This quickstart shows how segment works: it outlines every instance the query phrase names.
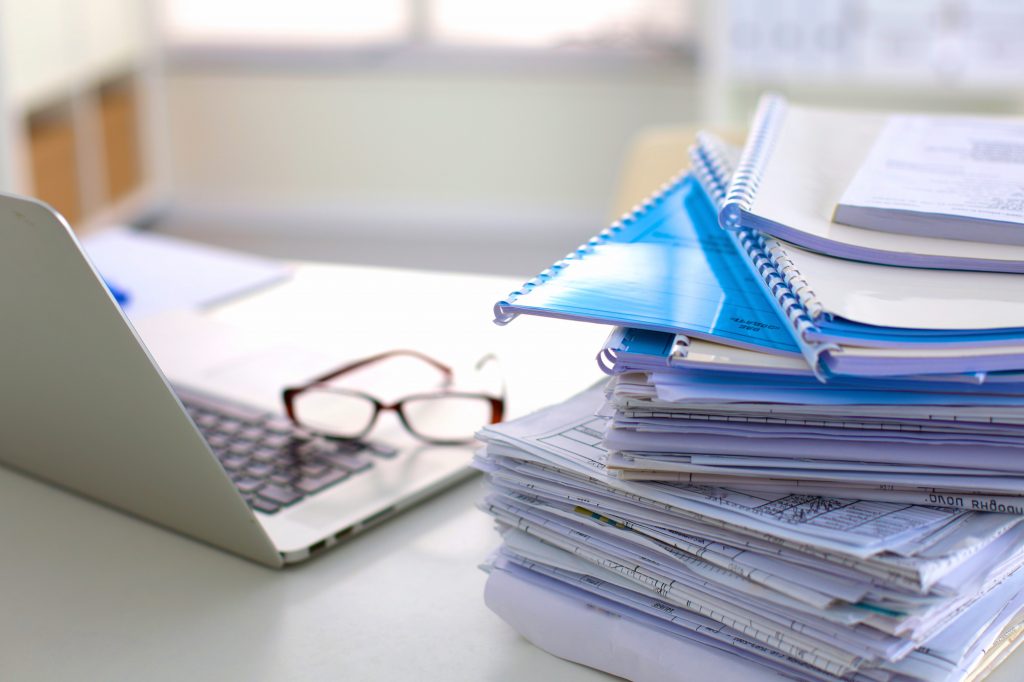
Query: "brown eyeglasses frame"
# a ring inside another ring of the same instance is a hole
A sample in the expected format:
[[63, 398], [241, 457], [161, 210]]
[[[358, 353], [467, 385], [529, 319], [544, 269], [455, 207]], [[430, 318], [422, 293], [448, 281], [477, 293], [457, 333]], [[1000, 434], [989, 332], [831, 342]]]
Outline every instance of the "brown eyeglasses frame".
[[[356, 369], [397, 356], [410, 356], [425, 362], [439, 371], [443, 377], [442, 390], [430, 393], [419, 393], [406, 396], [392, 404], [383, 403], [373, 396], [363, 392], [350, 389], [342, 389], [346, 393], [363, 397], [376, 407], [364, 430], [356, 435], [346, 437], [333, 434], [321, 433], [317, 435], [340, 440], [357, 440], [364, 437], [373, 429], [381, 412], [394, 411], [407, 431], [424, 442], [439, 445], [453, 445], [471, 442], [472, 438], [455, 440], [431, 438], [416, 431], [409, 422], [403, 410], [403, 405], [410, 401], [441, 397], [462, 397], [488, 400], [491, 408], [491, 423], [498, 423], [504, 418], [505, 396], [498, 397], [486, 394], [447, 390], [454, 378], [454, 372], [450, 367], [418, 351], [406, 349], [399, 349], [381, 353], [358, 360], [311, 380], [304, 385], [284, 388], [281, 393], [287, 416], [297, 427], [309, 430], [296, 416], [295, 399], [302, 393], [311, 389], [321, 387], [328, 382]], [[485, 356], [478, 365], [482, 363], [494, 356]]]

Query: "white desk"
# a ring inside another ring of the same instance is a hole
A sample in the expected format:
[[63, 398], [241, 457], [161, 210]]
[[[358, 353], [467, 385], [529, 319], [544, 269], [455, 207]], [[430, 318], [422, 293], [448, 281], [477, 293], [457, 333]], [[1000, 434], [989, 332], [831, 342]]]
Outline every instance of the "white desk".
[[[450, 680], [608, 680], [608, 676], [553, 658], [525, 642], [484, 607], [482, 595], [485, 576], [476, 566], [498, 543], [489, 518], [472, 506], [480, 493], [480, 479], [470, 481], [308, 563], [277, 573], [0, 468], [0, 680], [365, 680], [439, 679]], [[512, 398], [524, 409], [532, 398], [524, 385], [533, 382], [558, 400], [573, 388], [557, 377], [570, 376], [590, 362], [606, 330], [556, 321], [523, 318], [496, 332], [511, 373]], [[336, 296], [356, 276], [365, 292], [384, 278], [396, 284], [394, 291], [362, 302], [369, 319], [403, 295], [402, 286], [425, 294], [438, 287], [457, 291], [460, 305], [436, 311], [450, 322], [468, 316], [490, 331], [487, 305], [511, 283], [502, 279], [315, 267], [302, 270], [292, 287], [308, 305], [293, 306], [282, 321], [297, 322], [316, 314], [311, 292]], [[248, 300], [216, 313], [238, 324], [255, 323], [256, 308], [282, 304], [291, 294], [278, 288], [256, 307]], [[993, 679], [1020, 679], [1024, 658], [1019, 652]], [[558, 375], [531, 382], [523, 368], [538, 364], [561, 368]], [[409, 312], [411, 324], [427, 318], [425, 313]], [[680, 671], [702, 680], [708, 671]], [[536, 359], [541, 348], [546, 348], [547, 360]]]
[[482, 596], [485, 575], [475, 567], [497, 543], [489, 519], [473, 507], [481, 480], [473, 480], [307, 564], [276, 573], [12, 473], [0, 469], [0, 545], [0, 580], [4, 586], [0, 633], [0, 680], [373, 680], [442, 679], [446, 680], [609, 679], [592, 671], [555, 659], [525, 642], [484, 607]]

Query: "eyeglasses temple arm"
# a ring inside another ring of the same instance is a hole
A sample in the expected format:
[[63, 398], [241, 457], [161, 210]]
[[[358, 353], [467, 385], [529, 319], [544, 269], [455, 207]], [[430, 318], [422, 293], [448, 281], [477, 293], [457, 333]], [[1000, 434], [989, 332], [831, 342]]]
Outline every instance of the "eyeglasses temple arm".
[[487, 353], [479, 359], [474, 369], [478, 371], [488, 363], [493, 362], [498, 366], [501, 385], [500, 395], [500, 399], [503, 405], [507, 402], [507, 384], [504, 372], [501, 371], [501, 365], [500, 360], [495, 353]]

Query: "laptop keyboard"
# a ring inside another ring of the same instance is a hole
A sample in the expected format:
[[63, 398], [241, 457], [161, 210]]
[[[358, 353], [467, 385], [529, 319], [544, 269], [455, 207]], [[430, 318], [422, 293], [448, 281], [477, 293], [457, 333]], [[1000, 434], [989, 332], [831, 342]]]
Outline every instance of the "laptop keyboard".
[[394, 457], [398, 451], [388, 446], [360, 441], [339, 441], [310, 436], [299, 430], [285, 418], [175, 387], [175, 392], [238, 490], [252, 508], [263, 513], [272, 514], [309, 496], [370, 470], [377, 459]]

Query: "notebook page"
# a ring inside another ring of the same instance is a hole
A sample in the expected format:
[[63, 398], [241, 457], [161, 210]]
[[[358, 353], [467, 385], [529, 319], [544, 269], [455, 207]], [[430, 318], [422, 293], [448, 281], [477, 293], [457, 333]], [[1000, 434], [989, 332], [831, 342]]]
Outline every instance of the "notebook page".
[[783, 248], [827, 312], [846, 319], [868, 325], [904, 328], [960, 330], [1024, 327], [1024, 277], [1014, 274], [895, 267], [852, 261], [821, 255], [784, 242]]

